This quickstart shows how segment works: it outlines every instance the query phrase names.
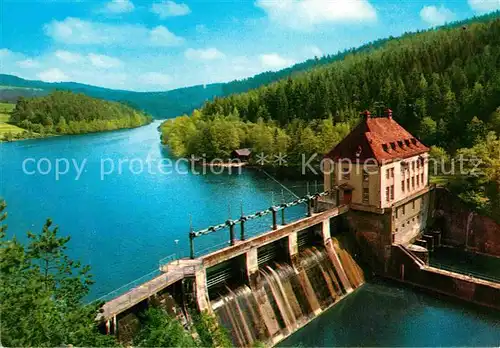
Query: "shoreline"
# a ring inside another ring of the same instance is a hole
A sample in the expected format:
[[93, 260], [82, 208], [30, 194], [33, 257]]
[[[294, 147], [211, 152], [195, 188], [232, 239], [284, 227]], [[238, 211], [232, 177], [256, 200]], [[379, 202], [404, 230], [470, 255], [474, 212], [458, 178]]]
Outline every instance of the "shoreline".
[[22, 141], [33, 140], [37, 140], [48, 139], [56, 137], [67, 136], [80, 136], [84, 135], [104, 133], [125, 130], [130, 129], [135, 129], [149, 125], [154, 122], [154, 119], [151, 121], [135, 127], [126, 127], [114, 129], [95, 131], [91, 132], [87, 132], [72, 134], [56, 134], [50, 133], [52, 134], [46, 134], [42, 136], [26, 137], [13, 139], [8, 141], [6, 140], [0, 139], [0, 143], [10, 143]]
[[[244, 168], [249, 170], [264, 171], [277, 178], [280, 179], [303, 180], [305, 178], [311, 180], [315, 180], [322, 183], [324, 178], [321, 175], [310, 172], [303, 173], [301, 166], [285, 166], [279, 167], [254, 164], [247, 162], [238, 162], [234, 161], [222, 162], [217, 162], [213, 163], [207, 160], [194, 160], [189, 158], [185, 158], [190, 163], [203, 168]], [[321, 172], [318, 167], [318, 173], [322, 173]], [[168, 147], [167, 145], [163, 144], [163, 146]]]
[[228, 168], [238, 168], [248, 166], [248, 162], [240, 162], [236, 163], [232, 162], [226, 162], [210, 163], [212, 162], [199, 163], [199, 161], [194, 161], [190, 161], [193, 162], [198, 165], [203, 167]]

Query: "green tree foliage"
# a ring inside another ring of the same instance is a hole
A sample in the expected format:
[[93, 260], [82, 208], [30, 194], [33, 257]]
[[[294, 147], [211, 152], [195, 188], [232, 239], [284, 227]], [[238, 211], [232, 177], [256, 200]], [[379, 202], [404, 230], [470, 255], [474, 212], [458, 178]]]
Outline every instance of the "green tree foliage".
[[10, 117], [10, 122], [29, 131], [41, 134], [76, 134], [136, 127], [143, 125], [151, 121], [151, 117], [135, 109], [117, 102], [109, 102], [89, 97], [83, 94], [77, 94], [67, 91], [55, 91], [46, 96], [19, 99]]
[[432, 159], [442, 162], [446, 163], [449, 162], [450, 158], [446, 151], [442, 148], [438, 146], [432, 146], [430, 149], [429, 154]]
[[69, 259], [65, 252], [69, 237], [59, 237], [57, 227], [52, 228], [52, 222], [48, 220], [39, 234], [28, 233], [29, 243], [25, 246], [18, 242], [16, 238], [6, 239], [5, 210], [6, 204], [2, 201], [0, 205], [1, 238], [0, 245], [0, 268], [1, 274], [0, 301], [2, 334], [1, 339], [3, 346], [52, 346], [70, 345], [81, 346], [112, 346], [117, 344], [112, 337], [103, 335], [98, 332], [95, 320], [98, 310], [97, 305], [83, 305], [82, 300], [88, 293], [92, 281], [88, 267], [82, 267], [79, 263]]
[[[469, 160], [466, 164], [469, 170], [473, 170], [470, 175], [460, 177], [457, 181], [452, 183], [452, 189], [460, 195], [466, 202], [470, 203], [473, 207], [481, 212], [490, 215], [500, 222], [500, 138], [493, 132], [489, 132], [485, 138], [478, 139], [477, 143], [471, 148], [464, 148], [459, 150], [457, 155]], [[476, 163], [480, 164], [476, 169]]]
[[179, 157], [189, 157], [193, 155], [197, 157], [204, 155], [209, 159], [215, 158], [228, 159], [232, 151], [239, 148], [251, 148], [254, 154], [264, 153], [271, 161], [280, 154], [287, 156], [286, 161], [292, 165], [300, 163], [303, 155], [309, 156], [316, 153], [324, 153], [346, 136], [351, 129], [351, 125], [347, 123], [335, 123], [332, 118], [321, 120], [314, 120], [309, 122], [298, 120], [293, 121], [285, 127], [281, 127], [273, 120], [266, 121], [259, 117], [255, 123], [248, 121], [243, 121], [233, 114], [226, 116], [216, 115], [209, 118], [204, 117], [196, 110], [191, 117], [185, 116], [164, 122], [161, 127], [163, 143], [168, 145], [173, 155]]
[[342, 59], [250, 91], [207, 102], [200, 110], [203, 117], [228, 116], [237, 108], [241, 121], [275, 120], [282, 128], [297, 118], [308, 122], [319, 119], [326, 119], [332, 116], [336, 122], [348, 121], [356, 116], [359, 111], [368, 108], [374, 110], [378, 102], [391, 108], [398, 121], [411, 132], [421, 137], [431, 145], [439, 145], [452, 152], [470, 142], [471, 134], [476, 131], [462, 125], [471, 123], [476, 115], [479, 121], [487, 122], [490, 115], [497, 109], [500, 96], [500, 72], [497, 67], [500, 60], [500, 20], [497, 15], [483, 21], [472, 22], [465, 27], [445, 28], [404, 36], [390, 41], [376, 49], [347, 55]]
[[435, 144], [437, 139], [436, 140], [437, 130], [437, 122], [430, 117], [427, 117], [427, 116], [422, 118], [419, 129], [417, 133], [421, 140], [426, 144]]
[[144, 324], [142, 329], [135, 339], [135, 345], [143, 347], [193, 347], [197, 346], [196, 342], [189, 331], [185, 330], [179, 321], [169, 315], [163, 310], [159, 308], [151, 307], [146, 312], [144, 315]]
[[197, 313], [193, 315], [193, 325], [191, 329], [184, 328], [178, 320], [170, 315], [163, 309], [155, 307], [151, 307], [144, 313], [142, 329], [136, 337], [133, 343], [137, 346], [148, 347], [229, 347], [233, 346], [228, 334], [217, 322], [215, 317], [206, 313]]
[[496, 132], [496, 134], [500, 134], [500, 107], [498, 107], [491, 115], [489, 124], [492, 131]]
[[[246, 146], [254, 146], [254, 153], [264, 148], [270, 152], [275, 127], [284, 130], [289, 140], [286, 147], [288, 153], [319, 151], [323, 153], [338, 142], [339, 128], [346, 128], [356, 123], [360, 111], [364, 109], [380, 110], [379, 105], [392, 108], [398, 121], [412, 133], [417, 135], [428, 145], [438, 145], [452, 154], [459, 148], [472, 146], [478, 136], [485, 136], [488, 129], [498, 129], [499, 117], [496, 111], [500, 97], [500, 71], [496, 68], [500, 59], [500, 19], [496, 15], [470, 23], [465, 27], [444, 28], [408, 35], [392, 40], [377, 48], [345, 55], [343, 60], [339, 60], [247, 92], [207, 102], [196, 114], [195, 122], [189, 122], [186, 116], [181, 122], [164, 127], [164, 141], [171, 146], [175, 155], [198, 154], [204, 153], [208, 156], [227, 156], [231, 149]], [[193, 140], [193, 133], [200, 137], [202, 142]], [[175, 130], [189, 124], [188, 130]], [[321, 133], [322, 138], [312, 139]]]
[[[479, 147], [494, 143], [488, 131], [500, 132], [500, 68], [500, 20], [498, 12], [485, 17], [473, 19], [465, 25], [446, 27], [396, 38], [368, 50], [352, 52], [337, 60], [247, 92], [209, 101], [190, 118], [186, 116], [163, 125], [163, 139], [177, 156], [206, 154], [208, 158], [218, 156], [226, 157], [232, 148], [251, 147], [255, 155], [261, 152], [271, 155], [281, 152], [287, 155], [288, 165], [300, 164], [302, 155], [309, 156], [315, 153], [324, 154], [338, 143], [359, 121], [359, 111], [369, 109], [378, 114], [383, 107], [390, 107], [398, 122], [432, 148], [431, 157], [445, 159], [445, 169], [452, 168], [447, 160], [459, 151], [479, 152], [487, 165], [494, 166], [494, 161], [485, 158], [496, 155]], [[495, 175], [485, 175], [479, 180], [469, 180], [464, 185], [463, 196], [468, 195], [484, 211], [493, 212], [499, 201]]]
[[201, 312], [203, 313], [198, 313], [193, 316], [194, 326], [198, 334], [200, 347], [232, 347], [233, 345], [230, 338], [228, 333], [222, 326], [218, 324], [216, 318], [206, 312]]

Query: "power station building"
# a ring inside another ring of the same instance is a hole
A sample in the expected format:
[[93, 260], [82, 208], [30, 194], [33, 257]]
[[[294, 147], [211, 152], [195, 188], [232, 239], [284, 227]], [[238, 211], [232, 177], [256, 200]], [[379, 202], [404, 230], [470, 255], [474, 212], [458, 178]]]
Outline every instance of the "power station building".
[[428, 165], [429, 149], [392, 118], [392, 111], [388, 109], [385, 117], [372, 117], [369, 112], [365, 110], [363, 121], [326, 155], [329, 165], [325, 166], [324, 184], [327, 191], [336, 186], [340, 188], [338, 199], [340, 203], [349, 204], [352, 210], [358, 210], [375, 213], [385, 214], [392, 211], [392, 221], [391, 225], [392, 241], [399, 244], [405, 244], [413, 240], [424, 229], [427, 218], [428, 195], [424, 194], [429, 191], [428, 176]]

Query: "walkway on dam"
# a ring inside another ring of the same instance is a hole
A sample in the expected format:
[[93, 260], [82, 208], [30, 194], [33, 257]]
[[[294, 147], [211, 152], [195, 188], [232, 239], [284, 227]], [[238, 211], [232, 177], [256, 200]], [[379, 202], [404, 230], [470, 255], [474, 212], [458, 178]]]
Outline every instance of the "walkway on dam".
[[120, 313], [161, 291], [167, 287], [186, 277], [193, 276], [197, 266], [201, 265], [201, 260], [177, 260], [161, 268], [162, 274], [140, 285], [104, 304], [103, 306], [101, 315], [107, 320]]
[[284, 237], [291, 233], [306, 229], [318, 223], [327, 218], [331, 218], [346, 213], [350, 208], [346, 204], [320, 213], [315, 213], [310, 216], [289, 223], [285, 225], [279, 225], [276, 230], [271, 230], [257, 236], [248, 239], [244, 241], [236, 241], [235, 245], [226, 247], [206, 255], [193, 259], [187, 259], [173, 260], [160, 266], [160, 270], [162, 274], [133, 288], [127, 292], [105, 303], [102, 308], [100, 318], [106, 320], [110, 320], [117, 315], [145, 300], [164, 289], [186, 277], [194, 277], [197, 270], [201, 267], [208, 267], [238, 255], [244, 252], [249, 248], [255, 245], [263, 245]]

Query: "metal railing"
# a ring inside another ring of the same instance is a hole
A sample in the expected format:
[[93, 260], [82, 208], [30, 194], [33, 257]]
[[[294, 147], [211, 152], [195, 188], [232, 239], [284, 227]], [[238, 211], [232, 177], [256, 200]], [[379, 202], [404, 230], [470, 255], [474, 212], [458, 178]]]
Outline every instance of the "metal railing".
[[277, 212], [281, 210], [281, 215], [282, 225], [286, 224], [285, 219], [285, 209], [305, 203], [307, 203], [307, 216], [312, 216], [313, 206], [313, 202], [316, 202], [320, 197], [327, 196], [332, 192], [330, 191], [323, 191], [323, 192], [307, 195], [290, 202], [272, 206], [267, 209], [248, 215], [243, 215], [237, 219], [228, 219], [226, 222], [197, 231], [190, 231], [189, 235], [190, 243], [190, 258], [195, 259], [194, 239], [206, 235], [213, 233], [226, 228], [229, 228], [229, 245], [234, 245], [236, 240], [234, 228], [236, 224], [240, 224], [240, 240], [245, 240], [245, 222], [271, 214], [272, 214], [272, 229], [275, 230], [278, 228], [277, 216]]
[[497, 277], [483, 274], [478, 272], [467, 270], [462, 269], [457, 267], [454, 267], [448, 264], [444, 264], [430, 260], [429, 265], [429, 266], [451, 272], [467, 276], [471, 278], [475, 278], [492, 282], [496, 283], [500, 283], [500, 277]]
[[[272, 214], [272, 229], [277, 229], [278, 224], [277, 212], [281, 210], [281, 224], [286, 225], [284, 209], [307, 203], [307, 216], [311, 216], [313, 211], [313, 203], [317, 202], [318, 198], [328, 196], [335, 190], [321, 192], [314, 194], [308, 194], [291, 202], [274, 205], [267, 209], [248, 215], [243, 215], [239, 218], [234, 220], [230, 219], [223, 223], [200, 230], [189, 232], [190, 244], [190, 258], [195, 259], [194, 243], [194, 239], [206, 235], [210, 234], [229, 227], [230, 237], [229, 241], [210, 246], [202, 250], [198, 251], [198, 255], [208, 254], [229, 245], [235, 245], [234, 226], [240, 224], [241, 231], [240, 240], [245, 240], [245, 222], [249, 221]], [[96, 299], [91, 301], [91, 303], [102, 301], [106, 302], [122, 296], [127, 302], [125, 294], [129, 293], [128, 301], [131, 301], [131, 291], [147, 283], [155, 288], [154, 284], [150, 284], [153, 279], [163, 274], [166, 278], [161, 282], [168, 281], [169, 273], [169, 265], [175, 265], [175, 261], [183, 257], [182, 252], [179, 251], [162, 258], [158, 262], [158, 268]], [[194, 274], [196, 270], [195, 266], [185, 266], [178, 269], [175, 275], [189, 276]], [[147, 288], [142, 289], [147, 292], [152, 290]]]
[[107, 302], [132, 290], [142, 284], [153, 279], [158, 276], [162, 273], [158, 268], [126, 284], [100, 297], [90, 302], [93, 303], [103, 301]]
[[181, 257], [176, 254], [174, 253], [175, 254], [171, 254], [159, 260], [159, 269], [161, 272], [162, 268], [167, 270], [168, 272], [168, 265], [172, 263]]

